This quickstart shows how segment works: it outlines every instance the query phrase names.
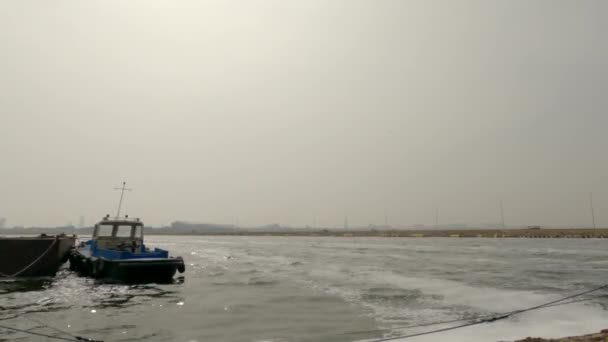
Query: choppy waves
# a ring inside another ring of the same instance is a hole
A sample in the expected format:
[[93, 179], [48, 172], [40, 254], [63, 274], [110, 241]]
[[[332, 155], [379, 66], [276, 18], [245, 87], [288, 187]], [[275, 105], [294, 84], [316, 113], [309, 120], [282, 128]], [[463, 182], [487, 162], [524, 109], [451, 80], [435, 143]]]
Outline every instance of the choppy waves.
[[[149, 237], [150, 243], [169, 248], [173, 254], [183, 256], [187, 265], [185, 276], [173, 284], [133, 286], [101, 283], [78, 277], [64, 269], [56, 278], [20, 282], [0, 282], [0, 319], [24, 329], [40, 327], [26, 318], [38, 319], [71, 332], [106, 340], [241, 341], [356, 341], [423, 331], [430, 327], [410, 328], [414, 325], [506, 312], [535, 305], [605, 283], [608, 275], [607, 251], [600, 240], [431, 239], [236, 237]], [[591, 332], [605, 328], [608, 321], [608, 293], [566, 306], [556, 306], [494, 323], [444, 333], [440, 338], [451, 341], [504, 341], [531, 336], [554, 337]], [[436, 341], [438, 336], [422, 336], [407, 341]], [[13, 334], [9, 337], [29, 340], [25, 335]]]

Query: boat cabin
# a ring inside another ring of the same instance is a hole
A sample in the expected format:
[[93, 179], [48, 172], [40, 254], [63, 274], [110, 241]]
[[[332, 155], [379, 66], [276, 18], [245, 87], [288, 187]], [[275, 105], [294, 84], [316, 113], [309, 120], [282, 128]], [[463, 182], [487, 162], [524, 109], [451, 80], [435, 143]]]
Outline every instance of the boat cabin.
[[92, 239], [95, 243], [96, 249], [112, 250], [119, 251], [127, 251], [133, 253], [143, 252], [145, 248], [143, 242], [144, 237], [143, 232], [143, 223], [138, 219], [130, 219], [127, 217], [123, 218], [111, 219], [107, 216], [94, 227]]

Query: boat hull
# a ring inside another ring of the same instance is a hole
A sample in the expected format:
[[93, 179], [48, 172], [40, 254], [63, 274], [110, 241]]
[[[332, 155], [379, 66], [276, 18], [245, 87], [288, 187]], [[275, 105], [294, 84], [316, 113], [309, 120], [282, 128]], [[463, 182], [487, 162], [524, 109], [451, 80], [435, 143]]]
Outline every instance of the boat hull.
[[39, 277], [54, 276], [61, 265], [67, 261], [71, 251], [75, 244], [75, 236], [41, 236], [39, 237], [6, 237], [0, 238], [0, 278], [27, 277]]
[[181, 257], [175, 258], [152, 258], [111, 260], [86, 255], [79, 252], [75, 251], [70, 258], [70, 269], [77, 271], [80, 275], [98, 279], [131, 283], [162, 283], [171, 282], [177, 271], [183, 272], [185, 266]]

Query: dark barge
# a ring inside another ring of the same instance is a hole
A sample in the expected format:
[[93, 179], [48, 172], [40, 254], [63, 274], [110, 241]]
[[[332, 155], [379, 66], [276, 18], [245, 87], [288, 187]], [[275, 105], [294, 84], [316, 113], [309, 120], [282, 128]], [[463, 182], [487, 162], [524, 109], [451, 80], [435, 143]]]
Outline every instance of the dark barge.
[[48, 236], [44, 234], [37, 237], [0, 237], [0, 278], [31, 277], [41, 277], [54, 276], [61, 265], [67, 261], [71, 250], [75, 244], [76, 237], [63, 235], [53, 236]]

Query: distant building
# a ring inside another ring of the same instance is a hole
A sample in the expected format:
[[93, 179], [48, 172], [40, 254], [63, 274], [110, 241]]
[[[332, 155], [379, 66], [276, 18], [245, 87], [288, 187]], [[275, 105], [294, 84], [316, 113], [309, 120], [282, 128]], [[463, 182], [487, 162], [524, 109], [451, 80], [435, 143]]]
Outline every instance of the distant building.
[[6, 218], [2, 217], [0, 217], [0, 229], [1, 229], [5, 228], [6, 220]]

